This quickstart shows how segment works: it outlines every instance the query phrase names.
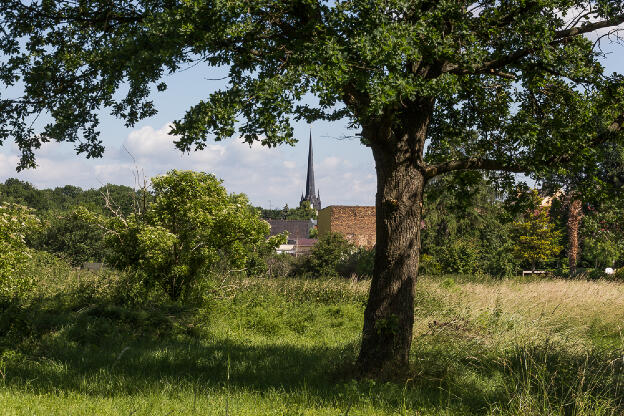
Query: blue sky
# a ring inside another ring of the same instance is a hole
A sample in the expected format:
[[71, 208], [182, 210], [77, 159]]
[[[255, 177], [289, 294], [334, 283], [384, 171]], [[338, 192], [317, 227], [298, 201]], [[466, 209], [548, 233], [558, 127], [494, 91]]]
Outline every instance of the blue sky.
[[[352, 137], [356, 131], [348, 130], [345, 122], [318, 122], [310, 126], [304, 123], [293, 124], [299, 143], [293, 147], [285, 145], [270, 150], [254, 144], [251, 148], [234, 138], [219, 142], [212, 142], [204, 151], [183, 155], [173, 147], [172, 137], [167, 135], [168, 123], [182, 117], [187, 108], [207, 96], [213, 91], [224, 86], [224, 81], [208, 80], [223, 77], [224, 70], [197, 66], [165, 78], [169, 88], [163, 93], [155, 94], [153, 98], [160, 113], [130, 128], [124, 127], [123, 122], [109, 116], [102, 117], [101, 137], [107, 149], [103, 158], [95, 160], [76, 155], [71, 145], [54, 143], [46, 145], [37, 152], [38, 169], [15, 173], [18, 152], [13, 143], [7, 142], [0, 150], [0, 182], [12, 176], [28, 181], [40, 188], [60, 186], [70, 184], [85, 188], [98, 187], [105, 183], [135, 185], [134, 172], [137, 167], [147, 177], [163, 173], [171, 169], [193, 169], [213, 173], [222, 179], [228, 191], [247, 194], [253, 204], [268, 207], [296, 206], [304, 189], [307, 157], [307, 140], [311, 128], [314, 144], [316, 182], [324, 206], [337, 204], [360, 205], [374, 205], [376, 183], [373, 158], [369, 149], [361, 145], [358, 139]], [[610, 54], [605, 62], [608, 72], [624, 73], [624, 47], [603, 42], [603, 49]], [[124, 149], [128, 149], [137, 161], [136, 165]]]

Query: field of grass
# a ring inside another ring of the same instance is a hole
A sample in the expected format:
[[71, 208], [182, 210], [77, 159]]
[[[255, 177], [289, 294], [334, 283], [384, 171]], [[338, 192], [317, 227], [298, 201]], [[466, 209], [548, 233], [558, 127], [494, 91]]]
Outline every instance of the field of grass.
[[190, 307], [149, 300], [134, 305], [120, 302], [131, 288], [115, 274], [92, 274], [52, 265], [41, 273], [35, 299], [7, 305], [0, 312], [0, 415], [475, 415], [624, 415], [624, 285], [618, 283], [556, 280], [532, 281], [484, 281], [480, 283], [458, 278], [421, 278], [416, 287], [416, 317], [411, 368], [400, 378], [388, 381], [356, 380], [351, 376], [358, 347], [368, 283], [343, 280], [254, 279], [228, 278], [212, 284], [202, 300]]

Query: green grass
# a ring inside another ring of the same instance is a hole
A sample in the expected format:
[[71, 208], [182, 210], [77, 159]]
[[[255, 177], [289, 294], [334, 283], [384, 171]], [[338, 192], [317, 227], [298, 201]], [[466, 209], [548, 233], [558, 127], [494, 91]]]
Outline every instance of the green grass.
[[417, 303], [411, 366], [406, 377], [389, 381], [356, 380], [352, 378], [367, 293], [367, 283], [342, 280], [254, 279], [229, 278], [212, 286], [195, 306], [182, 306], [152, 299], [133, 305], [126, 300], [131, 289], [118, 275], [81, 273], [56, 264], [41, 267], [36, 295], [30, 300], [6, 305], [0, 315], [0, 415], [446, 415], [483, 414], [624, 415], [624, 286], [609, 282], [561, 281], [483, 281], [475, 284], [467, 279], [422, 278], [416, 288]]

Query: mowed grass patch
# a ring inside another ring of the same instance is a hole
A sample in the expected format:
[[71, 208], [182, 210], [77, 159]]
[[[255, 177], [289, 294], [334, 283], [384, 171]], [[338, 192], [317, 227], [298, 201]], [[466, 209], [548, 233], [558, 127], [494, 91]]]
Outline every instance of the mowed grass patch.
[[157, 297], [129, 304], [124, 296], [124, 278], [114, 274], [95, 274], [56, 269], [55, 275], [39, 287], [39, 294], [29, 301], [7, 305], [0, 315], [0, 414], [153, 415], [261, 415], [540, 414], [617, 415], [623, 413], [623, 340], [621, 334], [624, 287], [615, 283], [553, 280], [524, 282], [510, 281], [476, 283], [445, 278], [421, 278], [417, 285], [412, 367], [395, 380], [356, 380], [353, 376], [369, 282], [345, 280], [265, 279], [227, 278], [210, 285], [202, 300], [188, 305], [170, 304]]

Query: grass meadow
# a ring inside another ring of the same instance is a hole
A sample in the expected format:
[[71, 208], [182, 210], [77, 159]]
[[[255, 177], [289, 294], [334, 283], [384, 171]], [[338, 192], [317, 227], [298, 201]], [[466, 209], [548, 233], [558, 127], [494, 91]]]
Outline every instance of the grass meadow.
[[514, 280], [495, 281], [465, 277], [421, 278], [416, 287], [416, 314], [411, 367], [390, 381], [357, 380], [353, 377], [368, 286], [368, 281], [330, 280], [221, 278], [205, 288], [202, 297], [186, 306], [149, 298], [135, 304], [120, 300], [131, 297], [133, 288], [117, 274], [80, 272], [55, 263], [39, 266], [35, 294], [30, 299], [5, 305], [0, 314], [0, 415], [456, 415], [624, 415], [624, 285], [606, 281]]

